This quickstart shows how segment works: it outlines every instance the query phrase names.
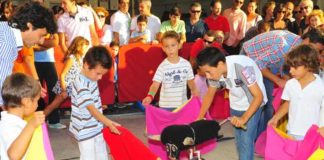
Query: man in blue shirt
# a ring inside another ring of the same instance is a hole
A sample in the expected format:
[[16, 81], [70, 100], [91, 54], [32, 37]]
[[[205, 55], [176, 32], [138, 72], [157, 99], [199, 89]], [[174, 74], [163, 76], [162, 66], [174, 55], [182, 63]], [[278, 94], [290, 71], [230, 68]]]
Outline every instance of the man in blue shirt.
[[[22, 47], [24, 45], [28, 47], [32, 47], [36, 44], [42, 44], [47, 33], [54, 33], [57, 29], [52, 12], [37, 2], [30, 2], [22, 5], [18, 7], [16, 11], [10, 19], [6, 22], [0, 22], [0, 84], [0, 88], [2, 88], [2, 84], [5, 78], [12, 73], [12, 69], [15, 61], [17, 57], [18, 52]], [[3, 104], [2, 96], [0, 96], [0, 106], [4, 105]]]

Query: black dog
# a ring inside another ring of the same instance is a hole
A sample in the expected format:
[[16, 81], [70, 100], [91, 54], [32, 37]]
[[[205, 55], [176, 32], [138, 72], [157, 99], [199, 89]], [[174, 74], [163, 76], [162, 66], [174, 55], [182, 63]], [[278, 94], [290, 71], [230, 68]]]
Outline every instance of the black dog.
[[188, 125], [175, 125], [169, 126], [164, 129], [161, 134], [161, 142], [166, 146], [168, 157], [175, 159], [179, 159], [179, 155], [181, 151], [202, 143], [208, 140], [218, 137], [218, 131], [220, 130], [220, 126], [219, 123], [213, 120], [201, 120], [192, 123]]

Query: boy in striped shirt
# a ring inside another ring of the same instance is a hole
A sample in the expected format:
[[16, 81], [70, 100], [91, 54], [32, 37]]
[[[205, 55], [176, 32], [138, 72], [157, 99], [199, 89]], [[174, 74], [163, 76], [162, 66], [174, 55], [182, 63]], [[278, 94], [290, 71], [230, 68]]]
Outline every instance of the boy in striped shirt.
[[110, 131], [116, 134], [121, 134], [116, 127], [120, 125], [112, 121], [106, 117], [102, 113], [102, 106], [98, 88], [97, 81], [101, 79], [104, 74], [111, 68], [112, 64], [112, 59], [106, 48], [101, 46], [90, 48], [86, 54], [83, 60], [84, 64], [80, 74], [76, 77], [72, 85], [72, 98], [71, 96], [72, 108], [71, 121], [69, 129], [74, 136], [78, 142], [80, 153], [80, 160], [107, 160], [108, 158], [106, 146], [102, 133], [103, 126], [109, 127]]

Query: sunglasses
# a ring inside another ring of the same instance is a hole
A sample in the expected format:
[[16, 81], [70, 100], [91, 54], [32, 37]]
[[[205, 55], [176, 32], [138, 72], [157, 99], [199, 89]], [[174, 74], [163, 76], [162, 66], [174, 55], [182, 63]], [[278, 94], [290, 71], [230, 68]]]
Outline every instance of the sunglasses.
[[245, 2], [237, 0], [235, 2], [239, 4], [243, 4]]
[[302, 13], [302, 11], [293, 11], [293, 14]]
[[300, 9], [301, 11], [305, 9], [306, 11], [308, 8], [308, 6], [304, 6], [306, 7], [300, 7]]
[[285, 14], [287, 12], [285, 11], [278, 11], [278, 13], [282, 13]]
[[191, 13], [200, 13], [202, 11], [198, 10], [191, 10]]
[[209, 41], [205, 39], [204, 38], [204, 42], [208, 44], [212, 44], [213, 42], [214, 41]]
[[103, 15], [97, 15], [99, 19], [100, 18], [105, 18], [105, 16]]

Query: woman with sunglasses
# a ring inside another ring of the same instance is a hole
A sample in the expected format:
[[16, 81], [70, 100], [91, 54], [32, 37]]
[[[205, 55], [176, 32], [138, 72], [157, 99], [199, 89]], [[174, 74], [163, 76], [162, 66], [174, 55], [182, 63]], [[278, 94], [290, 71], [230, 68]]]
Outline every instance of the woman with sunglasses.
[[94, 10], [100, 22], [99, 25], [100, 23], [99, 29], [97, 29], [97, 33], [100, 41], [100, 44], [105, 46], [109, 46], [113, 38], [113, 36], [112, 27], [110, 25], [106, 24], [106, 17], [110, 16], [109, 15], [109, 12], [103, 7], [96, 7]]
[[276, 6], [274, 10], [274, 18], [271, 22], [270, 20], [271, 26], [271, 30], [286, 30], [287, 28], [287, 20], [286, 22], [284, 18], [286, 13], [286, 8], [284, 4], [280, 4]]
[[300, 26], [301, 30], [303, 31], [307, 28], [309, 24], [308, 25], [308, 21], [306, 17], [309, 16], [313, 9], [313, 5], [314, 5], [312, 0], [301, 0], [299, 4], [300, 10], [301, 11], [303, 16], [304, 16], [304, 19], [301, 21]]
[[257, 0], [250, 0], [248, 4], [246, 12], [247, 16], [247, 20], [246, 31], [248, 31], [251, 27], [256, 26], [257, 26], [258, 22], [262, 20], [262, 19], [261, 15], [260, 15], [256, 13], [257, 5]]

